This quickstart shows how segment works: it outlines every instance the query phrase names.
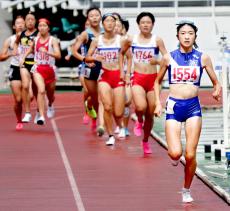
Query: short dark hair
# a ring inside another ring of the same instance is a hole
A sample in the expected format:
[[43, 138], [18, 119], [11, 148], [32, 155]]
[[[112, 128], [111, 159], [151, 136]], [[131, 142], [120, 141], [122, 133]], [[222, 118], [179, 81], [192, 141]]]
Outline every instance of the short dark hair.
[[119, 13], [115, 12], [111, 13], [115, 16], [117, 16], [120, 21], [122, 20], [121, 15]]
[[129, 29], [129, 21], [127, 20], [122, 20], [122, 23], [126, 31], [127, 33]]
[[86, 12], [86, 16], [88, 17], [89, 13], [93, 10], [97, 10], [100, 14], [101, 16], [101, 12], [99, 8], [95, 6], [93, 6], [89, 8]]
[[141, 19], [146, 16], [148, 16], [152, 21], [153, 24], [155, 22], [155, 18], [153, 14], [149, 12], [142, 12], [137, 16], [136, 20], [137, 24], [139, 24]]
[[17, 15], [19, 16], [16, 16], [13, 22], [15, 25], [16, 20], [19, 19], [23, 19], [24, 21], [24, 17], [21, 15]]
[[114, 13], [107, 13], [103, 15], [102, 18], [102, 24], [107, 17], [112, 17], [116, 22], [116, 17], [112, 14]]
[[33, 15], [36, 20], [36, 18], [35, 13], [31, 11], [30, 11], [26, 14], [25, 18], [29, 15]]

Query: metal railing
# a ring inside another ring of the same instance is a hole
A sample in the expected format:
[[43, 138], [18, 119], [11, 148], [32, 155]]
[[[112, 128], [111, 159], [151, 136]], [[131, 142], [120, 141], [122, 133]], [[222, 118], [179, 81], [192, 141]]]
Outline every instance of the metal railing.
[[194, 16], [198, 15], [203, 16], [217, 16], [230, 15], [230, 0], [192, 0], [194, 1], [188, 0], [135, 0], [137, 1], [131, 0], [92, 0], [92, 4], [97, 6], [103, 11], [113, 11], [119, 8], [119, 13], [124, 14], [131, 16], [136, 14], [144, 10], [149, 9], [153, 11], [156, 16], [176, 16], [174, 17], [181, 16], [186, 16], [186, 14], [192, 15]]

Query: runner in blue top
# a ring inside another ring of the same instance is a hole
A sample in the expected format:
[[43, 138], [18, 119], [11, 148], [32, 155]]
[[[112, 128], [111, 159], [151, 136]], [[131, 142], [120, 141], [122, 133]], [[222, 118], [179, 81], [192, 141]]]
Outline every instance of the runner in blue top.
[[169, 96], [166, 103], [166, 125], [165, 130], [168, 147], [168, 153], [172, 160], [172, 164], [176, 166], [179, 162], [179, 160], [182, 155], [181, 132], [182, 126], [182, 122], [185, 122], [186, 143], [184, 156], [186, 161], [185, 170], [185, 176], [184, 185], [182, 191], [182, 201], [186, 203], [194, 201], [192, 197], [191, 198], [190, 188], [197, 165], [196, 160], [196, 151], [200, 135], [202, 123], [201, 113], [201, 109], [198, 97], [198, 92], [203, 69], [206, 70], [211, 80], [214, 87], [213, 97], [218, 101], [220, 98], [221, 87], [214, 72], [211, 60], [209, 56], [200, 52], [192, 47], [197, 47], [195, 41], [197, 36], [196, 34], [198, 29], [193, 22], [187, 21], [181, 21], [177, 27], [177, 37], [179, 41], [179, 49], [176, 50], [164, 56], [162, 61], [160, 70], [155, 82], [156, 107], [154, 112], [156, 116], [161, 116], [162, 108], [160, 100], [160, 85], [167, 70], [168, 70], [169, 88]]
[[[79, 35], [77, 40], [73, 47], [73, 56], [79, 60], [84, 62], [85, 64], [85, 56], [78, 52], [82, 45], [84, 45], [85, 49], [85, 54], [86, 54], [93, 39], [94, 40], [102, 31], [101, 27], [100, 29], [101, 14], [100, 10], [96, 7], [92, 7], [87, 10], [87, 19], [89, 23], [89, 25], [85, 31], [84, 31]], [[88, 101], [88, 105], [90, 109], [93, 107], [96, 111], [97, 113], [99, 108], [97, 86], [97, 81], [100, 74], [101, 67], [101, 63], [96, 61], [95, 65], [86, 64], [84, 77], [85, 75], [85, 84], [87, 88], [89, 96], [91, 97], [92, 103]], [[104, 132], [103, 123], [103, 109], [100, 109], [102, 112], [99, 112], [98, 116], [99, 118], [99, 126], [98, 131], [101, 136]], [[96, 122], [97, 114], [95, 114], [92, 123], [92, 129], [94, 130], [96, 127]]]

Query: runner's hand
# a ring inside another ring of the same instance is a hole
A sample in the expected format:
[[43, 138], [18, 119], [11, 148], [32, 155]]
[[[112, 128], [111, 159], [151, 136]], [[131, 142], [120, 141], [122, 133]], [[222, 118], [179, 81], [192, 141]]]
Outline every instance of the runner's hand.
[[126, 74], [125, 77], [126, 85], [130, 85], [130, 74]]
[[162, 113], [162, 107], [160, 103], [158, 103], [158, 105], [157, 103], [154, 111], [154, 115], [157, 117], [160, 117]]
[[219, 83], [214, 87], [214, 92], [212, 94], [213, 98], [218, 101], [220, 101], [221, 97], [221, 87]]

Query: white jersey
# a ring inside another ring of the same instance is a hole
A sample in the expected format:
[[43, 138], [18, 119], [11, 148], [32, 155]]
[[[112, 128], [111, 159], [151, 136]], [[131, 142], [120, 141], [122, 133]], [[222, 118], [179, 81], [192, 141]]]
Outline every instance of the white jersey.
[[134, 63], [149, 63], [150, 59], [159, 55], [159, 48], [157, 47], [156, 40], [156, 35], [152, 35], [152, 36], [149, 43], [139, 43], [138, 39], [138, 35], [134, 35], [132, 45], [131, 44], [132, 49], [133, 59]]
[[47, 65], [54, 66], [55, 64], [55, 58], [49, 55], [45, 52], [42, 51], [42, 49], [46, 49], [47, 52], [53, 52], [52, 42], [53, 38], [51, 35], [47, 40], [43, 43], [40, 42], [40, 37], [36, 37], [35, 40], [35, 46], [34, 44], [35, 54], [34, 60], [37, 66], [38, 65]]
[[[20, 58], [19, 56], [19, 52], [18, 51], [16, 55], [11, 57], [11, 61], [10, 64], [15, 66], [19, 66], [19, 62]], [[14, 45], [16, 40], [16, 36], [15, 34], [9, 37], [9, 51], [12, 52], [14, 48]]]
[[103, 41], [103, 35], [99, 35], [98, 39], [98, 43], [97, 52], [104, 57], [103, 63], [114, 63], [118, 62], [119, 54], [121, 47], [120, 43], [121, 37], [120, 35], [116, 35], [115, 40], [112, 44], [108, 45], [105, 45]]

